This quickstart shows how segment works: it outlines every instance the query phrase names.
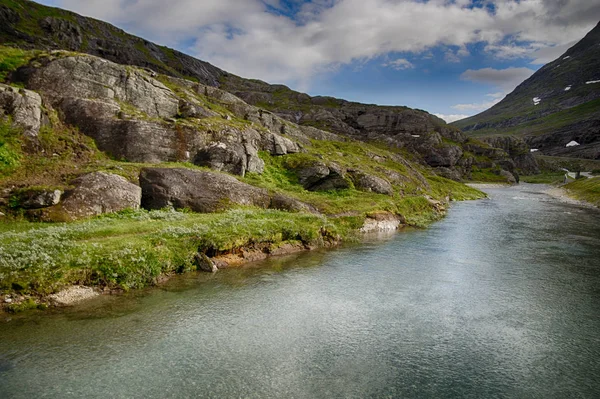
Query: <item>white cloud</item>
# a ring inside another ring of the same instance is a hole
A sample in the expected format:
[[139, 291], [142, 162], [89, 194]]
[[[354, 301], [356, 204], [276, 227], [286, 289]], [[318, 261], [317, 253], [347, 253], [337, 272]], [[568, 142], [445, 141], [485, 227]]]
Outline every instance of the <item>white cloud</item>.
[[469, 81], [491, 85], [501, 89], [505, 92], [510, 92], [518, 85], [531, 76], [535, 71], [528, 68], [514, 68], [501, 69], [487, 68], [476, 70], [467, 70], [461, 75], [461, 79]]
[[309, 79], [316, 73], [358, 60], [367, 60], [394, 52], [425, 54], [435, 46], [458, 47], [458, 51], [448, 58], [454, 60], [467, 54], [465, 45], [483, 42], [492, 53], [500, 57], [530, 57], [542, 48], [563, 45], [579, 39], [600, 20], [600, 4], [586, 0], [495, 0], [495, 13], [485, 8], [469, 8], [467, 0], [326, 0], [315, 0], [302, 6], [295, 20], [276, 10], [285, 11], [287, 6], [278, 0], [181, 0], [167, 4], [161, 0], [57, 0], [58, 5], [127, 27], [135, 33], [169, 45], [194, 42], [193, 50], [198, 57], [239, 75], [272, 81], [296, 82]]
[[537, 65], [543, 65], [555, 60], [567, 51], [571, 47], [576, 44], [576, 40], [562, 45], [557, 45], [549, 47], [545, 47], [537, 50], [530, 54], [534, 59], [530, 64]]
[[498, 92], [486, 94], [486, 97], [491, 98], [491, 100], [485, 101], [478, 103], [457, 104], [450, 107], [459, 111], [463, 111], [480, 112], [490, 108], [501, 101], [505, 97], [506, 93], [504, 92]]
[[471, 115], [459, 114], [433, 114], [436, 116], [442, 119], [447, 123], [451, 123], [459, 120], [464, 119], [470, 116]]
[[494, 105], [501, 101], [499, 99], [497, 100], [479, 103], [463, 104], [457, 104], [452, 106], [452, 108], [457, 110], [460, 111], [471, 111], [480, 112], [492, 107]]
[[399, 70], [413, 69], [416, 66], [406, 59], [402, 58], [398, 58], [398, 59], [381, 64], [385, 67], [390, 67], [394, 69]]

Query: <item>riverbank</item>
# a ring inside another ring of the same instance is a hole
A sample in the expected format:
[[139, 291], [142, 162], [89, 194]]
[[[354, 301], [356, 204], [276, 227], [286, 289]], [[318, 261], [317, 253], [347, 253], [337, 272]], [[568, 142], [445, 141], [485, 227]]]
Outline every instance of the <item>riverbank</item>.
[[572, 193], [566, 189], [562, 187], [551, 187], [544, 191], [544, 193], [562, 202], [575, 205], [589, 207], [596, 207], [592, 203], [574, 198]]
[[[446, 204], [429, 197], [404, 198], [402, 215], [397, 212], [377, 211], [364, 213], [354, 212], [330, 216], [318, 214], [249, 208], [240, 208], [218, 213], [204, 214], [171, 210], [153, 211], [126, 211], [77, 222], [57, 224], [18, 222], [0, 224], [0, 307], [9, 312], [16, 312], [32, 308], [68, 305], [80, 299], [86, 299], [87, 295], [67, 295], [74, 286], [83, 288], [88, 294], [101, 293], [110, 294], [159, 284], [173, 275], [194, 271], [215, 271], [277, 256], [320, 248], [332, 248], [344, 242], [360, 241], [364, 233], [394, 229], [406, 225], [421, 227], [445, 216]], [[472, 190], [471, 199], [481, 198], [485, 194]]]
[[576, 200], [590, 205], [596, 207], [600, 207], [600, 177], [591, 177], [593, 178], [580, 179], [562, 186], [568, 196]]

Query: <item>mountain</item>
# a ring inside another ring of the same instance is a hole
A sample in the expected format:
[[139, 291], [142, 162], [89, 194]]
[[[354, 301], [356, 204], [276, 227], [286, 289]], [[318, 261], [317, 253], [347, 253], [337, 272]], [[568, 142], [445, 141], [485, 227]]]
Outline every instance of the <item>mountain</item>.
[[[497, 135], [510, 135], [523, 137], [532, 148], [537, 148], [542, 154], [600, 159], [600, 23], [593, 29], [584, 38], [556, 60], [544, 66], [493, 107], [475, 116], [455, 122], [453, 126], [460, 128], [471, 136], [483, 137]], [[576, 141], [580, 146], [565, 146], [572, 141]]]
[[330, 97], [314, 97], [292, 90], [288, 87], [240, 77], [182, 53], [129, 34], [107, 23], [56, 8], [48, 7], [26, 0], [0, 0], [0, 44], [26, 49], [56, 50], [60, 49], [90, 54], [121, 64], [138, 66], [162, 74], [185, 79], [224, 90], [240, 98], [246, 103], [273, 113], [287, 121], [303, 126], [309, 126], [368, 142], [375, 142], [394, 148], [422, 163], [434, 167], [440, 175], [456, 180], [473, 178], [473, 171], [478, 179], [497, 178], [503, 170], [518, 179], [518, 174], [529, 174], [537, 171], [536, 161], [529, 154], [525, 143], [517, 139], [502, 143], [503, 147], [498, 151], [491, 150], [489, 144], [475, 139], [470, 139], [457, 129], [425, 111], [399, 106], [380, 106], [356, 103]]

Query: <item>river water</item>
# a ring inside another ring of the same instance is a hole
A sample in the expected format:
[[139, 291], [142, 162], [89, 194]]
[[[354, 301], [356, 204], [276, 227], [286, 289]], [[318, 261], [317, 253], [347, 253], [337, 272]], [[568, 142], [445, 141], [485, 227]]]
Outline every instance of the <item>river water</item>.
[[514, 188], [488, 189], [491, 199], [453, 204], [447, 218], [424, 230], [409, 230], [381, 239], [332, 251], [308, 253], [209, 275], [199, 274], [173, 279], [164, 287], [117, 297], [103, 297], [72, 309], [34, 313], [0, 320], [0, 398], [179, 398], [184, 397], [243, 398], [469, 398], [593, 398], [600, 392], [600, 211], [561, 203], [539, 192], [541, 186], [523, 185]]

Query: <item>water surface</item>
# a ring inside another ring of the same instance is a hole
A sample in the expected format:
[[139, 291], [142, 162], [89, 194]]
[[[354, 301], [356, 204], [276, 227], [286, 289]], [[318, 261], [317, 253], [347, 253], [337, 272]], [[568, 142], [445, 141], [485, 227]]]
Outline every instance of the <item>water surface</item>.
[[520, 187], [488, 190], [492, 199], [453, 204], [447, 218], [425, 230], [409, 230], [390, 237], [334, 251], [309, 253], [265, 262], [245, 268], [176, 278], [165, 287], [118, 297], [104, 297], [72, 309], [24, 315], [0, 320], [0, 398], [126, 397], [130, 398], [233, 397], [258, 398], [372, 398], [401, 397], [475, 398], [518, 397], [537, 398], [596, 397], [600, 389], [600, 211], [564, 204], [539, 192], [540, 186], [524, 185]]

